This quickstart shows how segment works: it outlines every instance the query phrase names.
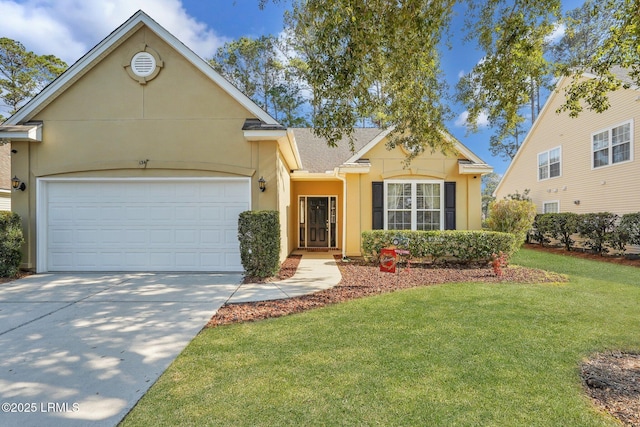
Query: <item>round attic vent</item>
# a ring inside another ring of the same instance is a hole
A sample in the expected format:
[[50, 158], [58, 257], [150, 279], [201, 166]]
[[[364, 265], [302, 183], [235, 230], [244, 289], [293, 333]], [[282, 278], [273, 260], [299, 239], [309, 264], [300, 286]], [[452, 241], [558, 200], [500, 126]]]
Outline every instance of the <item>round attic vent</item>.
[[129, 76], [143, 85], [157, 76], [164, 65], [163, 61], [155, 50], [145, 44], [141, 44], [126, 57], [122, 64]]
[[154, 56], [148, 52], [140, 52], [135, 54], [131, 60], [131, 70], [136, 76], [143, 77], [147, 77], [154, 73], [157, 65]]

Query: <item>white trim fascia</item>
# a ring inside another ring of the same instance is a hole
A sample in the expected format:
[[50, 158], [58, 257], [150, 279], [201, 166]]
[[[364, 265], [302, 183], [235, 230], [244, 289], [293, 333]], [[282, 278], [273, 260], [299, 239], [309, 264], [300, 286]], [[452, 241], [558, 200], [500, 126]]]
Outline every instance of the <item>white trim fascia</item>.
[[291, 175], [291, 181], [323, 181], [340, 179], [336, 177], [336, 176], [334, 171], [330, 171], [317, 173], [317, 172], [312, 173], [305, 170], [295, 170]]
[[356, 174], [366, 174], [370, 172], [371, 167], [371, 163], [345, 163], [340, 165], [340, 166], [336, 168], [336, 173], [341, 174], [349, 174], [347, 173]]
[[248, 141], [275, 141], [286, 136], [286, 130], [243, 130], [244, 138]]
[[287, 129], [286, 133], [287, 135], [287, 140], [292, 151], [295, 159], [296, 169], [302, 169], [303, 167], [301, 158], [293, 130]]
[[239, 90], [214, 70], [205, 60], [201, 58], [174, 36], [140, 9], [129, 19], [100, 42], [92, 49], [77, 61], [66, 71], [34, 97], [15, 114], [8, 119], [5, 124], [11, 125], [20, 123], [27, 120], [43, 106], [51, 102], [58, 92], [82, 73], [95, 61], [119, 45], [118, 41], [124, 41], [123, 38], [131, 31], [144, 24], [154, 32], [165, 42], [175, 49], [197, 68], [206, 75], [243, 106], [258, 118], [268, 124], [279, 124], [273, 118]]
[[42, 123], [37, 124], [19, 125], [0, 125], [0, 141], [27, 141], [42, 142]]
[[[351, 157], [344, 163], [354, 163], [358, 160], [379, 143], [396, 128], [392, 126], [379, 134]], [[457, 139], [447, 132], [442, 132], [443, 136], [448, 140], [453, 142], [455, 149], [469, 160], [471, 160], [475, 163], [486, 164], [485, 162]]]
[[475, 175], [477, 174], [482, 175], [487, 174], [493, 172], [493, 167], [487, 164], [483, 163], [474, 163], [470, 164], [459, 164], [459, 174], [464, 175]]

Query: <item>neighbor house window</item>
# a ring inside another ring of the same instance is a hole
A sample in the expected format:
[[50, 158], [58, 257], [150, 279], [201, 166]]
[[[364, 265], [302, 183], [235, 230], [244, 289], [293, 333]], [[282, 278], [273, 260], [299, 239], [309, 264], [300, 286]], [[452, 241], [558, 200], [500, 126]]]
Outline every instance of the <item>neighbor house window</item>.
[[558, 213], [560, 212], [559, 207], [559, 201], [551, 201], [549, 202], [543, 202], [543, 213]]
[[385, 221], [386, 229], [393, 230], [441, 230], [443, 225], [443, 182], [437, 181], [385, 181]]
[[632, 132], [632, 122], [628, 122], [623, 124], [601, 131], [592, 135], [592, 150], [593, 168], [601, 167], [632, 160], [631, 156], [632, 150], [632, 142], [631, 138]]
[[560, 176], [561, 172], [561, 151], [560, 146], [556, 148], [552, 149], [538, 154], [538, 179], [543, 180]]

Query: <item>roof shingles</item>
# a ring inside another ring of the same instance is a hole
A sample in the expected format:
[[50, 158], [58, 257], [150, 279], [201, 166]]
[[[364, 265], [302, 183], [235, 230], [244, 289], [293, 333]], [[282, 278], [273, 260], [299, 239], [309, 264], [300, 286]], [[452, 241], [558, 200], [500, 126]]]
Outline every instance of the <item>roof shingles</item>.
[[344, 138], [338, 142], [336, 147], [332, 147], [328, 146], [324, 138], [316, 136], [311, 128], [292, 128], [296, 140], [302, 163], [303, 169], [311, 173], [324, 173], [328, 171], [332, 171], [353, 156], [353, 154], [362, 148], [380, 134], [384, 130], [377, 128], [360, 128], [354, 129], [354, 152], [350, 150], [348, 139]]

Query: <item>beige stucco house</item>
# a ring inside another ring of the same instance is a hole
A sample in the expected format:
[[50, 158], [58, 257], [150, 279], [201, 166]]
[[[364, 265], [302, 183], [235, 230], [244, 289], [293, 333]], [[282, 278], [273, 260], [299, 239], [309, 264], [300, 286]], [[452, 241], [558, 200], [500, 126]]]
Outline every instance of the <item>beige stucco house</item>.
[[11, 139], [13, 173], [27, 186], [24, 191], [13, 191], [13, 210], [22, 216], [26, 241], [23, 267], [40, 271], [241, 271], [236, 225], [239, 213], [245, 210], [278, 210], [281, 219], [282, 259], [295, 249], [340, 249], [345, 256], [359, 256], [361, 232], [372, 228], [477, 229], [481, 227], [481, 175], [493, 170], [457, 140], [458, 155], [424, 153], [406, 169], [401, 168], [406, 154], [400, 147], [390, 151], [385, 148], [387, 132], [376, 129], [357, 129], [355, 154], [343, 145], [331, 150], [308, 129], [286, 129], [215, 72], [212, 67], [140, 10], [78, 61], [0, 127], [0, 138]]
[[[610, 108], [601, 114], [586, 109], [576, 118], [569, 117], [568, 113], [555, 113], [564, 101], [564, 90], [571, 81], [564, 77], [549, 98], [495, 191], [495, 196], [499, 199], [516, 192], [522, 193], [526, 189], [530, 189], [529, 195], [537, 207], [538, 213], [559, 212], [592, 213], [605, 211], [621, 214], [640, 211], [640, 195], [634, 184], [640, 184], [640, 153], [635, 141], [640, 139], [640, 131], [635, 124], [640, 118], [640, 91], [638, 87], [622, 88], [609, 94]], [[623, 69], [614, 70], [623, 80], [628, 78]], [[595, 78], [586, 74], [583, 78]]]

